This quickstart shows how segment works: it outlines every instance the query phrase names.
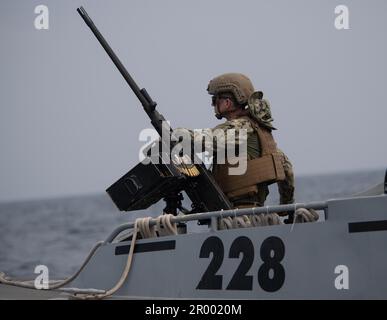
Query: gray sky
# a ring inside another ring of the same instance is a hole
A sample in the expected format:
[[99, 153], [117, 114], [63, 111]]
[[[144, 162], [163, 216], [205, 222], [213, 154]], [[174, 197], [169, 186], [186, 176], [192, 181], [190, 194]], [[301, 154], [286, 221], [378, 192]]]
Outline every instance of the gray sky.
[[[83, 5], [126, 67], [141, 87], [145, 87], [158, 104], [159, 111], [176, 127], [204, 128], [217, 125], [206, 89], [208, 81], [214, 76], [227, 72], [241, 72], [249, 76], [257, 89], [262, 90], [271, 103], [278, 145], [292, 160], [296, 175], [380, 168], [387, 165], [387, 150], [385, 141], [387, 68], [386, 56], [387, 2], [383, 0], [360, 1], [282, 0], [241, 0], [237, 1], [213, 0], [181, 1], [177, 0], [85, 1], [23, 1], [1, 0], [0, 5], [0, 155], [0, 201], [102, 192], [138, 162], [138, 151], [143, 143], [138, 140], [140, 130], [151, 126], [139, 103], [117, 70], [76, 11], [77, 6]], [[338, 30], [334, 28], [335, 8], [339, 3], [349, 7], [349, 30]], [[39, 3], [49, 7], [49, 30], [36, 30], [34, 9]]]

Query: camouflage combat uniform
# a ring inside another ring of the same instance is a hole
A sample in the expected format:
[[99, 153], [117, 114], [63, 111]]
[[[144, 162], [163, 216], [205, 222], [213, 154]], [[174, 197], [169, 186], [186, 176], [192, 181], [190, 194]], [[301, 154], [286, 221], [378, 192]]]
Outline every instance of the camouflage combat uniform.
[[[247, 133], [247, 160], [251, 160], [255, 158], [260, 157], [261, 153], [259, 140], [258, 136], [249, 119], [246, 117], [239, 118], [227, 121], [219, 125], [212, 129], [206, 129], [201, 132], [194, 131], [194, 142], [205, 145], [206, 149], [214, 151], [214, 159], [213, 170], [216, 170], [216, 163], [217, 141], [210, 138], [215, 130], [224, 130], [224, 136], [227, 137], [227, 130], [234, 129], [235, 131], [235, 142], [236, 148], [241, 143], [239, 136], [239, 129], [245, 129]], [[283, 164], [285, 172], [285, 180], [277, 182], [280, 196], [280, 204], [288, 204], [294, 202], [294, 176], [291, 163], [286, 155], [279, 149], [278, 150], [283, 156]], [[263, 206], [269, 192], [268, 183], [261, 183], [257, 185], [257, 192], [242, 197], [232, 198], [230, 200], [234, 206]], [[208, 136], [206, 140], [206, 135]]]
[[[230, 188], [227, 195], [227, 190], [223, 189], [234, 206], [241, 207], [263, 206], [269, 192], [268, 183], [277, 182], [281, 204], [294, 203], [294, 177], [291, 163], [284, 153], [278, 149], [271, 133], [275, 129], [271, 123], [273, 121], [269, 102], [264, 99], [262, 91], [255, 91], [251, 80], [245, 75], [238, 73], [225, 73], [214, 78], [208, 84], [207, 91], [213, 98], [213, 105], [215, 109], [215, 115], [219, 120], [223, 117], [218, 108], [216, 98], [229, 93], [234, 99], [234, 105], [248, 112], [243, 112], [244, 116], [229, 120], [212, 129], [206, 129], [201, 132], [190, 132], [194, 137], [194, 143], [204, 146], [208, 150], [212, 150], [214, 154], [214, 160], [213, 171], [215, 179], [222, 188], [220, 183], [228, 180]], [[254, 176], [243, 174], [239, 177], [247, 176], [244, 178], [231, 179], [229, 173], [222, 169], [229, 168], [229, 164], [222, 165], [215, 156], [220, 152], [219, 145], [219, 140], [212, 139], [214, 131], [221, 130], [225, 133], [220, 139], [225, 139], [229, 129], [235, 129], [235, 147], [242, 146], [243, 141], [239, 139], [238, 131], [245, 128], [247, 132], [247, 161], [252, 160], [249, 167], [254, 169], [250, 173], [254, 172]], [[268, 178], [264, 175], [269, 172]]]

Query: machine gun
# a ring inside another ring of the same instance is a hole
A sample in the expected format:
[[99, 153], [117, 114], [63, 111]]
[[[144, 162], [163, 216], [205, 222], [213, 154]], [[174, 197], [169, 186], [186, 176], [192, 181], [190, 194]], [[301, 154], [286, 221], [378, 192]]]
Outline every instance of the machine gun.
[[[165, 213], [177, 214], [177, 210], [187, 213], [206, 212], [232, 208], [231, 204], [203, 163], [200, 162], [194, 153], [192, 164], [185, 164], [184, 157], [165, 162], [166, 157], [171, 158], [170, 152], [175, 144], [175, 139], [171, 139], [172, 144], [168, 146], [168, 152], [160, 151], [156, 160], [148, 158], [147, 165], [141, 162], [108, 188], [107, 192], [120, 211], [128, 211], [146, 209], [163, 198], [166, 202]], [[159, 143], [166, 145], [162, 133], [164, 129], [173, 136], [173, 131], [163, 116], [156, 109], [157, 104], [150, 96], [145, 88], [140, 89], [99, 31], [83, 7], [79, 7], [77, 11], [91, 30], [141, 103], [153, 126], [162, 139]], [[190, 211], [182, 207], [182, 191], [186, 192], [192, 203]]]

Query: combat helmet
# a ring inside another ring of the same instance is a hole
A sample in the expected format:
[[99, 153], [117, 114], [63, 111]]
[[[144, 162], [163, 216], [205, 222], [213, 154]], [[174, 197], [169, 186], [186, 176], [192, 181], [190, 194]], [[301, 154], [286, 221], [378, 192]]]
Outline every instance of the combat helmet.
[[217, 95], [221, 93], [227, 92], [231, 92], [235, 98], [239, 105], [246, 105], [250, 96], [254, 91], [252, 83], [248, 77], [242, 74], [238, 73], [227, 73], [216, 77], [211, 80], [208, 85], [207, 90], [210, 95]]

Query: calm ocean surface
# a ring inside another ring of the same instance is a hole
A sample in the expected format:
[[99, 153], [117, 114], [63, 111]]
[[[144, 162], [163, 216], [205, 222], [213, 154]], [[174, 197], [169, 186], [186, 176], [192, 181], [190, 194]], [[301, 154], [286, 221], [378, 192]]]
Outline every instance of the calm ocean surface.
[[[67, 277], [76, 271], [96, 242], [105, 239], [115, 227], [120, 224], [133, 221], [136, 217], [145, 216], [157, 216], [162, 213], [163, 203], [158, 204], [147, 210], [130, 213], [121, 213], [113, 204], [107, 194], [97, 194], [84, 196], [6, 203], [0, 203], [0, 270], [15, 277], [30, 278], [35, 278], [34, 270], [37, 265], [46, 265], [49, 269], [51, 278]], [[352, 172], [338, 174], [306, 176], [296, 178], [296, 202], [305, 202], [325, 200], [341, 197], [347, 197], [370, 188], [384, 181], [385, 169], [379, 170]], [[266, 204], [274, 204], [279, 203], [275, 185], [271, 187], [271, 193]]]

